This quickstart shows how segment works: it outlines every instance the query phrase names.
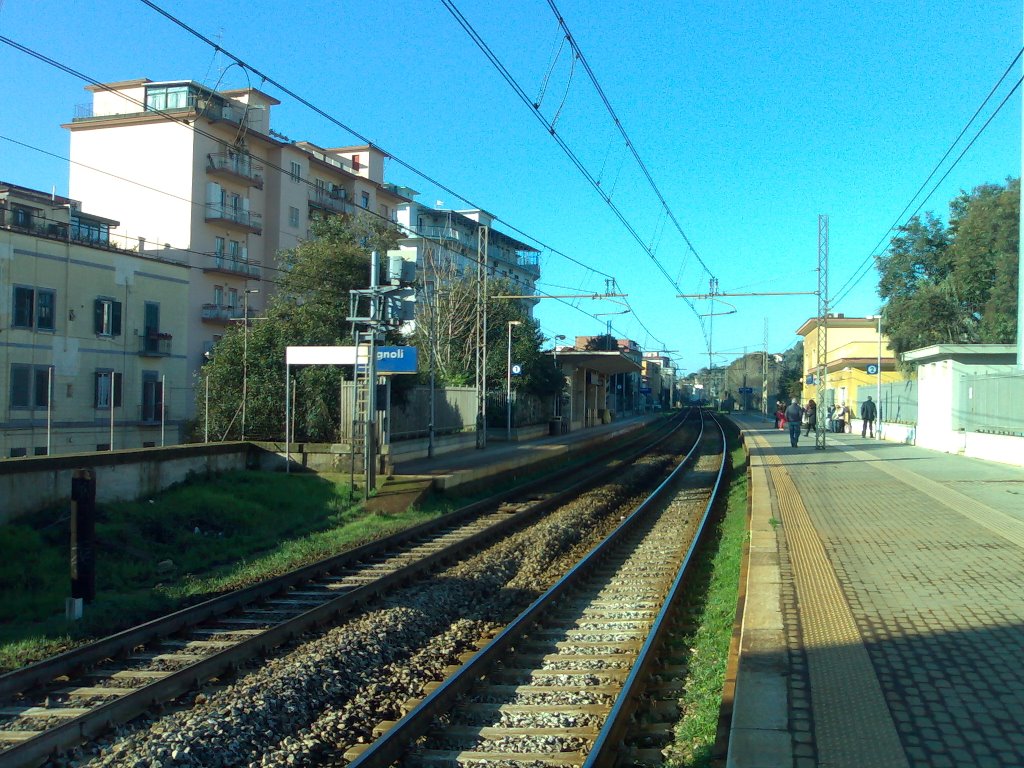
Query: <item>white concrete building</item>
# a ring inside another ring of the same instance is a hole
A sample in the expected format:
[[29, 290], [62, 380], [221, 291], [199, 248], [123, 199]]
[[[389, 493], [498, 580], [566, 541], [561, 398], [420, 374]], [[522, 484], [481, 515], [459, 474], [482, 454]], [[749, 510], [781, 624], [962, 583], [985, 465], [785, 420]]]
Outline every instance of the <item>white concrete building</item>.
[[187, 328], [189, 366], [195, 371], [228, 322], [242, 319], [244, 304], [256, 316], [274, 290], [278, 251], [294, 247], [309, 236], [310, 219], [318, 215], [352, 214], [360, 209], [393, 221], [399, 205], [409, 202], [383, 183], [385, 153], [371, 145], [326, 149], [308, 142], [292, 142], [272, 128], [271, 111], [280, 101], [256, 89], [216, 91], [189, 80], [161, 82], [140, 79], [87, 87], [93, 98], [66, 127], [71, 135], [70, 193], [74, 198], [104, 201], [119, 212], [113, 235], [139, 239], [141, 250], [170, 247], [192, 252], [197, 269], [191, 270], [188, 304], [181, 309]]
[[511, 282], [517, 295], [523, 296], [522, 305], [529, 316], [539, 301], [536, 297], [536, 282], [540, 274], [538, 250], [493, 228], [494, 215], [481, 210], [457, 211], [431, 208], [413, 200], [418, 193], [408, 188], [396, 188], [396, 192], [409, 200], [397, 206], [397, 221], [405, 237], [400, 240], [398, 248], [388, 254], [416, 264], [419, 273], [426, 269], [437, 271], [439, 280], [476, 275], [479, 249], [479, 233], [482, 227], [488, 227], [486, 258], [488, 278], [504, 278]]

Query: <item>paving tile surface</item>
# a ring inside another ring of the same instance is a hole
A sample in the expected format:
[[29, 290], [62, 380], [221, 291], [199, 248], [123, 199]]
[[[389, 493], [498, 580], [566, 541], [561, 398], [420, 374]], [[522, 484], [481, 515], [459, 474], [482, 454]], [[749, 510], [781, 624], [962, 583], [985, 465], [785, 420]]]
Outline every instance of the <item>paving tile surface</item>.
[[800, 448], [790, 448], [787, 436], [750, 421], [750, 441], [769, 475], [773, 514], [782, 521], [779, 543], [782, 611], [789, 656], [789, 729], [794, 747], [794, 766], [812, 750], [817, 765], [839, 766], [896, 765], [923, 766], [1024, 765], [1024, 469], [863, 439], [858, 435], [828, 436], [826, 450], [815, 450], [812, 439], [802, 439]]

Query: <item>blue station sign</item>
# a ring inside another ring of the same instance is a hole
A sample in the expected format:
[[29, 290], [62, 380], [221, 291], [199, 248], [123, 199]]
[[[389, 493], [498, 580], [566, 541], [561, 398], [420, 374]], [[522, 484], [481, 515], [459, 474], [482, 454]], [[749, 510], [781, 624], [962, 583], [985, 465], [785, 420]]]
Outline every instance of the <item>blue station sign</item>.
[[418, 351], [416, 347], [406, 346], [382, 346], [376, 348], [376, 369], [378, 374], [409, 374], [417, 372], [418, 358]]

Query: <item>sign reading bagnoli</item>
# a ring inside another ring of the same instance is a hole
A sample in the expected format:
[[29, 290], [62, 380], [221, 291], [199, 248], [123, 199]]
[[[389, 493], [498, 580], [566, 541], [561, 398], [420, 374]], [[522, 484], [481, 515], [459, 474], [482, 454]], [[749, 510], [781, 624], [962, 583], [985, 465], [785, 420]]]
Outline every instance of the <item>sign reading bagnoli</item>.
[[383, 346], [376, 349], [377, 364], [376, 368], [377, 374], [389, 374], [416, 373], [418, 362], [418, 351], [416, 347], [406, 346]]

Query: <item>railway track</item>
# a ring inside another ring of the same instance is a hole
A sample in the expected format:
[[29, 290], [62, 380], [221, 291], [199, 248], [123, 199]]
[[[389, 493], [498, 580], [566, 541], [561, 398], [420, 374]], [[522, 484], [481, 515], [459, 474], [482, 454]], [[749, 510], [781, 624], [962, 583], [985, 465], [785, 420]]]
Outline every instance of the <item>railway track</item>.
[[[712, 421], [698, 443], [667, 480], [580, 563], [397, 723], [383, 723], [377, 730], [383, 734], [370, 746], [349, 751], [337, 764], [349, 763], [350, 768], [376, 768], [398, 763], [421, 766], [599, 766], [624, 761], [622, 743], [655, 663], [692, 555], [702, 535], [725, 465], [725, 439], [720, 427]], [[697, 461], [700, 446], [701, 467], [684, 478], [684, 466]]]
[[[327, 624], [372, 599], [460, 557], [524, 525], [595, 483], [608, 469], [592, 466], [587, 478], [555, 491], [552, 484], [565, 484], [566, 472], [519, 490], [513, 502], [489, 499], [412, 529], [270, 581], [213, 600], [0, 677], [0, 766], [30, 765], [86, 740], [222, 675], [317, 626]], [[654, 443], [630, 448], [632, 459], [650, 449]]]

